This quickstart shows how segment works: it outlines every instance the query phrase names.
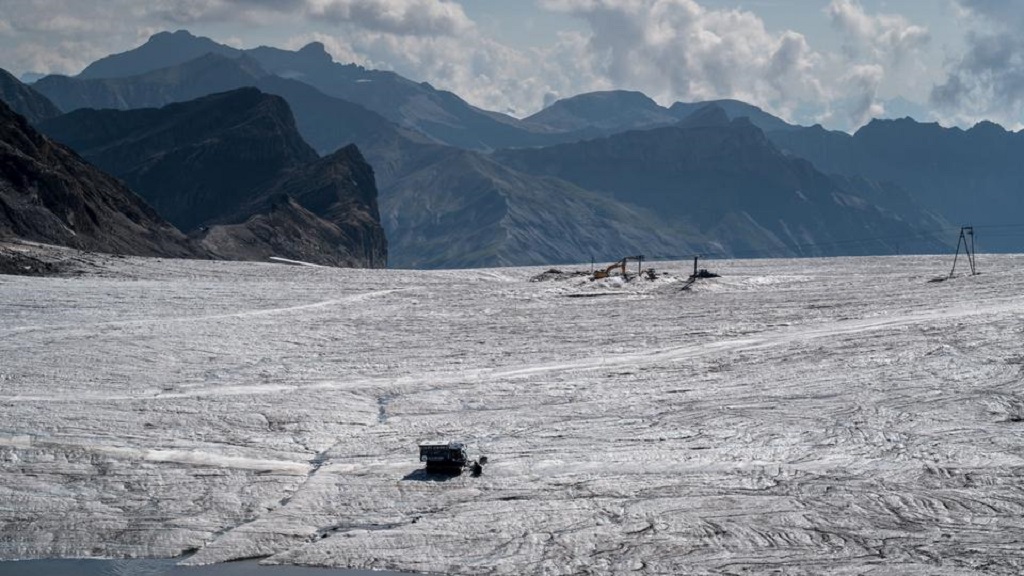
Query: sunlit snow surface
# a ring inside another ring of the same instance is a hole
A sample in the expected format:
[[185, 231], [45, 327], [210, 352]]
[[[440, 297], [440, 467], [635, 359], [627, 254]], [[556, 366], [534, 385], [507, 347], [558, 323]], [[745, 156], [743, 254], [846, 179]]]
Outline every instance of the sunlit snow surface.
[[[450, 271], [366, 271], [259, 264], [99, 258], [93, 271], [79, 278], [0, 277], [0, 558], [176, 556], [194, 550], [193, 564], [263, 556], [270, 562], [460, 574], [1019, 574], [1024, 562], [1024, 256], [981, 256], [979, 276], [929, 283], [948, 272], [951, 257], [702, 262], [721, 276], [679, 291], [692, 263], [654, 263], [669, 275], [626, 283], [582, 278], [529, 282], [545, 268]], [[490, 460], [481, 477], [429, 478], [417, 460], [417, 441], [438, 438], [459, 440]]]

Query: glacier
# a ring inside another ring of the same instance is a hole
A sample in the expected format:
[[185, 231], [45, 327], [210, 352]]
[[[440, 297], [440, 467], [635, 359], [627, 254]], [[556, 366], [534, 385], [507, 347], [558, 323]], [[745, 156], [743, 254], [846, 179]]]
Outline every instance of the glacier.
[[[263, 563], [453, 574], [1020, 574], [1024, 561], [1024, 255], [979, 255], [981, 274], [931, 282], [949, 271], [948, 256], [710, 261], [703, 264], [722, 277], [700, 280], [684, 291], [690, 262], [652, 262], [657, 278], [595, 281], [568, 275], [530, 282], [548, 267], [429, 271], [339, 269], [275, 264], [131, 258], [86, 254], [75, 277], [0, 277], [0, 558], [180, 558], [191, 566], [257, 558]], [[422, 475], [416, 443], [435, 437], [464, 441], [473, 457], [489, 456], [482, 476], [441, 479]]]

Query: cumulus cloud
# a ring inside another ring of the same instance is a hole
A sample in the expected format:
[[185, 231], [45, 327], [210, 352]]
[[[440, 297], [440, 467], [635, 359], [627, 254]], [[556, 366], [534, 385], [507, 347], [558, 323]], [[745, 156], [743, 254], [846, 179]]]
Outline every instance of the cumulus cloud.
[[333, 22], [357, 23], [364, 28], [400, 35], [441, 36], [456, 36], [472, 29], [473, 23], [465, 14], [460, 4], [443, 0], [309, 0], [306, 9], [311, 16]]
[[74, 73], [101, 56], [138, 46], [155, 31], [185, 27], [223, 42], [227, 40], [205, 31], [225, 22], [237, 46], [243, 40], [263, 42], [260, 30], [293, 30], [288, 48], [297, 48], [312, 40], [322, 41], [337, 61], [390, 70], [453, 92], [479, 107], [525, 116], [560, 98], [595, 90], [624, 89], [641, 90], [663, 104], [723, 98], [742, 99], [793, 121], [830, 117], [832, 127], [853, 127], [881, 109], [876, 99], [881, 86], [928, 41], [928, 31], [898, 16], [870, 15], [852, 0], [834, 0], [822, 16], [844, 34], [843, 54], [820, 53], [797, 31], [769, 30], [758, 15], [746, 9], [710, 9], [697, 0], [536, 0], [541, 9], [570, 16], [583, 26], [558, 34], [546, 46], [510, 47], [487, 35], [465, 12], [458, 0], [174, 0], [158, 3], [112, 0], [94, 4], [73, 0], [0, 0], [0, 37], [18, 38], [0, 66], [14, 65], [15, 70]]
[[[438, 88], [452, 91], [474, 105], [519, 116], [525, 115], [539, 108], [545, 92], [568, 90], [573, 84], [559, 68], [564, 63], [550, 57], [550, 53], [537, 50], [515, 50], [478, 34], [470, 37], [398, 35], [366, 30], [353, 30], [343, 35], [316, 33], [298, 36], [288, 41], [288, 48], [297, 48], [313, 40], [322, 42], [336, 61], [357, 63], [369, 68], [391, 70], [413, 79], [428, 81]], [[467, 42], [473, 47], [467, 50]]]
[[[473, 22], [467, 17], [459, 3], [453, 0], [175, 0], [156, 3], [142, 3], [131, 0], [110, 0], [102, 2], [82, 2], [78, 0], [0, 0], [0, 14], [4, 14], [0, 32], [18, 37], [18, 49], [6, 58], [21, 67], [68, 73], [77, 71], [96, 58], [125, 48], [138, 40], [143, 31], [225, 22], [238, 22], [265, 26], [286, 21], [304, 21], [312, 24], [341, 26], [400, 35], [439, 36], [456, 36], [472, 30]], [[67, 57], [44, 54], [58, 44], [69, 46]]]
[[594, 76], [606, 78], [615, 86], [642, 90], [663, 103], [679, 100], [700, 100], [722, 98], [737, 98], [753, 102], [784, 115], [803, 102], [821, 103], [827, 96], [820, 78], [821, 55], [812, 50], [803, 36], [795, 32], [770, 33], [756, 14], [742, 10], [710, 10], [693, 0], [541, 0], [546, 9], [565, 13], [584, 20], [592, 30], [585, 48], [576, 58]]
[[903, 16], [895, 14], [869, 14], [856, 0], [834, 0], [824, 9], [831, 25], [842, 37], [842, 57], [834, 62], [834, 66], [849, 70], [836, 82], [840, 93], [844, 95], [832, 104], [842, 107], [848, 125], [855, 128], [886, 112], [879, 99], [880, 88], [887, 80], [909, 88], [926, 77], [927, 69], [922, 60], [923, 52], [932, 39], [928, 28], [913, 23]]
[[989, 0], [959, 0], [964, 24], [970, 28], [967, 37], [967, 50], [952, 66], [944, 82], [935, 86], [931, 94], [931, 102], [945, 114], [945, 120], [965, 125], [984, 119], [991, 119], [1014, 128], [1019, 128], [1024, 111], [1024, 39], [1019, 32], [1024, 22], [1024, 3]]
[[887, 62], [897, 66], [905, 62], [908, 57], [928, 44], [931, 37], [927, 28], [911, 23], [902, 15], [882, 14], [871, 15], [865, 12], [860, 4], [852, 0], [833, 0], [826, 9], [832, 26], [844, 36], [844, 50], [850, 58], [856, 60], [866, 57], [875, 62]]
[[844, 78], [845, 82], [853, 88], [853, 97], [849, 100], [850, 110], [850, 119], [854, 126], [859, 126], [876, 117], [882, 116], [885, 112], [884, 106], [877, 101], [877, 92], [885, 73], [883, 66], [877, 65], [855, 65]]

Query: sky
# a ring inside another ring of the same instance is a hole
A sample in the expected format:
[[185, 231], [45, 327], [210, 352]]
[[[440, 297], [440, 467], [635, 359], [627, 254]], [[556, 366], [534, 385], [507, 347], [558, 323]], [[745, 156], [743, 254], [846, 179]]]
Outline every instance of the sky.
[[31, 72], [73, 74], [102, 56], [132, 49], [156, 32], [183, 29], [238, 47], [273, 46], [296, 49], [312, 41], [321, 41], [337, 61], [386, 70], [454, 92], [478, 107], [526, 118], [557, 99], [592, 91], [617, 89], [642, 91], [662, 105], [731, 97], [751, 103], [794, 123], [852, 131], [875, 117], [903, 117], [965, 127], [987, 119], [1014, 130], [1024, 129], [1024, 33], [1024, 0], [165, 0], [157, 3], [132, 0], [0, 0], [0, 66], [18, 76]]

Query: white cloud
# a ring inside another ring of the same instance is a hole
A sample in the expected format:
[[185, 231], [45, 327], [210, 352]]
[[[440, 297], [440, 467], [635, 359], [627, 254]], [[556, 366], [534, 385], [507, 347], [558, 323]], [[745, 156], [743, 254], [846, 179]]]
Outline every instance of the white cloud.
[[876, 64], [854, 66], [843, 79], [852, 89], [851, 96], [848, 101], [849, 111], [849, 120], [853, 126], [861, 126], [873, 118], [882, 116], [885, 112], [884, 106], [877, 101], [877, 92], [885, 73], [883, 67]]
[[581, 66], [592, 76], [606, 78], [613, 86], [642, 90], [663, 103], [679, 100], [700, 100], [720, 98], [739, 98], [783, 114], [805, 103], [824, 104], [828, 94], [821, 79], [821, 55], [813, 51], [802, 34], [790, 31], [770, 33], [756, 13], [740, 10], [710, 10], [691, 0], [541, 0], [544, 8], [569, 14], [588, 22], [591, 32], [584, 52], [577, 55]]
[[398, 37], [417, 36], [428, 40], [437, 37], [458, 37], [473, 33], [474, 25], [457, 2], [450, 0], [177, 0], [155, 3], [142, 3], [131, 0], [109, 0], [102, 2], [82, 2], [78, 0], [0, 0], [0, 14], [4, 15], [1, 31], [14, 39], [15, 49], [8, 48], [0, 65], [19, 69], [66, 73], [75, 73], [97, 58], [135, 46], [151, 32], [184, 27], [200, 27], [228, 23], [247, 25], [254, 36], [266, 28], [311, 26], [322, 31], [333, 27], [337, 35], [347, 35], [355, 31], [388, 34]]
[[363, 28], [400, 35], [435, 36], [457, 36], [473, 28], [473, 23], [465, 14], [460, 4], [446, 0], [309, 0], [305, 9], [311, 17], [322, 18], [335, 23], [354, 23]]
[[962, 9], [961, 17], [964, 26], [969, 28], [966, 52], [954, 62], [945, 81], [935, 86], [931, 94], [931, 101], [941, 112], [945, 121], [958, 124], [972, 124], [983, 119], [993, 120], [1011, 128], [1020, 128], [1024, 113], [1024, 39], [1019, 32], [1024, 24], [1024, 3], [989, 0], [957, 0]]
[[852, 128], [859, 127], [873, 118], [885, 114], [885, 108], [879, 100], [880, 87], [886, 82], [906, 87], [925, 84], [928, 71], [923, 62], [924, 50], [931, 40], [931, 35], [926, 27], [913, 24], [905, 17], [895, 14], [870, 14], [855, 0], [834, 0], [824, 9], [833, 28], [842, 35], [842, 56], [833, 58], [833, 65], [838, 68], [848, 70], [837, 82], [838, 96], [832, 104], [842, 108], [846, 124]]
[[929, 41], [928, 31], [897, 15], [873, 15], [851, 0], [833, 0], [821, 18], [843, 33], [843, 53], [818, 52], [803, 34], [788, 30], [769, 30], [760, 16], [746, 9], [709, 9], [696, 0], [537, 0], [541, 10], [558, 12], [583, 26], [557, 35], [548, 45], [514, 49], [485, 34], [456, 0], [178, 0], [156, 3], [115, 0], [93, 3], [76, 0], [0, 0], [0, 12], [10, 28], [0, 38], [15, 38], [0, 64], [15, 70], [74, 73], [100, 57], [137, 46], [156, 31], [184, 27], [236, 46], [261, 44], [270, 29], [280, 38], [292, 37], [287, 47], [296, 48], [312, 40], [322, 41], [337, 61], [390, 70], [456, 93], [478, 107], [527, 116], [553, 100], [595, 90], [624, 89], [641, 90], [663, 104], [721, 98], [740, 98], [795, 122], [828, 117], [831, 127], [851, 128], [880, 109], [878, 93], [893, 76], [914, 77], [918, 53]]
[[925, 47], [931, 41], [931, 36], [927, 28], [913, 24], [901, 15], [885, 14], [868, 15], [859, 3], [852, 0], [833, 0], [826, 9], [833, 27], [844, 35], [844, 50], [851, 60], [867, 59], [873, 62], [898, 66], [914, 53]]

